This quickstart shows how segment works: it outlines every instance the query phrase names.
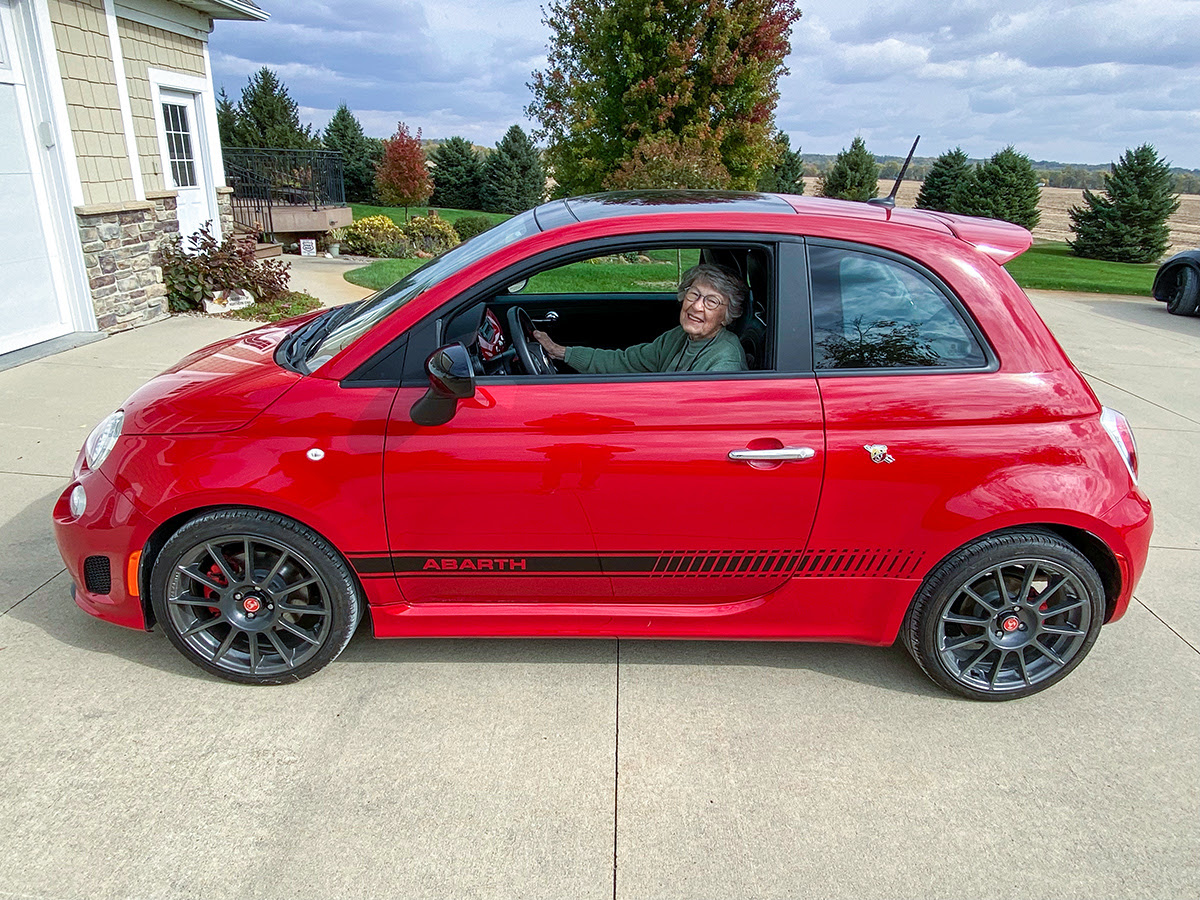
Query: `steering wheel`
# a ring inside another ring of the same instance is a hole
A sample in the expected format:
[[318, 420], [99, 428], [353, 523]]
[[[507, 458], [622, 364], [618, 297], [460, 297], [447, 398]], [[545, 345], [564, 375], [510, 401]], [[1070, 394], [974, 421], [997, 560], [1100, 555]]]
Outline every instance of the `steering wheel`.
[[557, 371], [549, 354], [533, 336], [534, 329], [532, 319], [524, 309], [518, 306], [512, 306], [507, 313], [509, 337], [526, 372], [532, 375], [556, 375]]

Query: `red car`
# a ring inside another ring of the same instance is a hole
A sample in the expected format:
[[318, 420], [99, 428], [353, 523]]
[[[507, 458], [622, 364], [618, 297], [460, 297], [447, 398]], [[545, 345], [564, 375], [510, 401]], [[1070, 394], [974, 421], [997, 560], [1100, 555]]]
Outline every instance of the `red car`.
[[[1049, 687], [1081, 662], [1104, 624], [1123, 616], [1146, 560], [1152, 525], [1150, 504], [1137, 484], [1137, 453], [1127, 420], [1102, 406], [1002, 265], [1031, 246], [1029, 232], [1002, 222], [804, 197], [683, 192], [603, 195], [551, 202], [494, 227], [362, 302], [255, 330], [196, 352], [140, 389], [90, 435], [53, 515], [58, 544], [84, 611], [139, 630], [159, 624], [184, 655], [212, 674], [243, 683], [279, 683], [308, 676], [337, 657], [364, 616], [378, 637], [533, 636], [839, 641], [884, 646], [901, 639], [927, 674], [950, 691], [989, 701], [1022, 697]], [[747, 359], [739, 370], [580, 374], [551, 359], [532, 334], [544, 330], [558, 345], [618, 349], [653, 340], [701, 308], [675, 288], [683, 271], [700, 262], [722, 266], [740, 285], [745, 312], [729, 324]]]

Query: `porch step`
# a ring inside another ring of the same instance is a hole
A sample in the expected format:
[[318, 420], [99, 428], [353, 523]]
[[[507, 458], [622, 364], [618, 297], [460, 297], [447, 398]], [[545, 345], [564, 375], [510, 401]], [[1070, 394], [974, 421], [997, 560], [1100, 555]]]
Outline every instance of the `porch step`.
[[282, 255], [282, 245], [278, 243], [257, 242], [255, 246], [255, 259], [265, 259], [280, 256]]

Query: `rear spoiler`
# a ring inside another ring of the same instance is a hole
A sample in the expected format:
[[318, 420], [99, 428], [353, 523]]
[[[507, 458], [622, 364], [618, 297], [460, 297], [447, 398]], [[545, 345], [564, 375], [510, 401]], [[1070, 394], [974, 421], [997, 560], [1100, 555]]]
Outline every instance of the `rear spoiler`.
[[975, 247], [1002, 266], [1028, 250], [1032, 245], [1032, 234], [1023, 227], [1000, 220], [973, 217], [928, 210], [923, 211], [942, 221], [957, 238]]

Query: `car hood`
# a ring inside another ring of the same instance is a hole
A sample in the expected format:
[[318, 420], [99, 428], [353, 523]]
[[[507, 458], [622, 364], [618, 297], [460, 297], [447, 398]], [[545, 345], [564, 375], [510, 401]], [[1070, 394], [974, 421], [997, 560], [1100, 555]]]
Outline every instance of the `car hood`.
[[281, 341], [302, 322], [293, 320], [285, 324], [268, 326], [212, 344], [188, 356], [137, 390], [125, 403], [125, 432], [130, 434], [197, 433], [230, 431], [242, 427], [299, 381], [302, 376], [275, 363], [274, 354]]

